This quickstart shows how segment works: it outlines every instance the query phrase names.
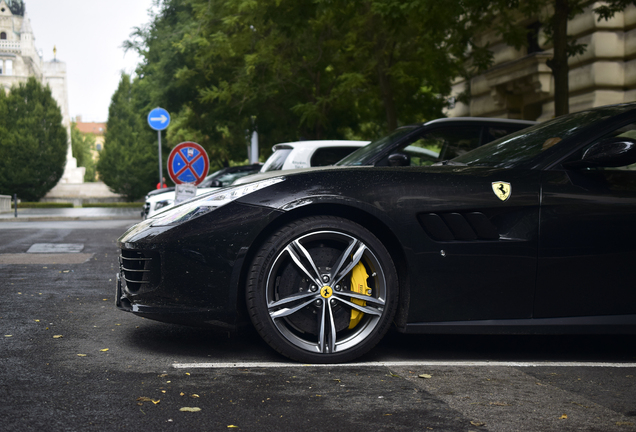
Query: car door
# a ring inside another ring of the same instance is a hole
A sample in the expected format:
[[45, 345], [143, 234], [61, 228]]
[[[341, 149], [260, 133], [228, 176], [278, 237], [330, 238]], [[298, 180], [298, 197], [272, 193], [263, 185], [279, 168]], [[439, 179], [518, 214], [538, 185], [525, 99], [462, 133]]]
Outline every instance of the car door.
[[[406, 219], [415, 212], [418, 225], [408, 227], [409, 238], [402, 243], [408, 248], [417, 251], [417, 261], [411, 264], [414, 273], [411, 281], [409, 318], [414, 322], [459, 321], [531, 318], [536, 281], [539, 211], [539, 170], [509, 170], [485, 169], [468, 176], [455, 175], [452, 182], [440, 182], [435, 189], [435, 199], [428, 195], [430, 191], [424, 184], [420, 190], [413, 188], [409, 202], [403, 196], [394, 210]], [[508, 185], [508, 194], [503, 196], [496, 191], [503, 182]]]
[[[537, 284], [534, 313], [534, 317], [569, 317], [632, 314], [636, 313], [636, 228], [636, 164], [610, 168], [578, 169], [554, 169], [542, 173], [542, 195]], [[609, 136], [636, 137], [636, 124], [630, 124], [614, 131]]]

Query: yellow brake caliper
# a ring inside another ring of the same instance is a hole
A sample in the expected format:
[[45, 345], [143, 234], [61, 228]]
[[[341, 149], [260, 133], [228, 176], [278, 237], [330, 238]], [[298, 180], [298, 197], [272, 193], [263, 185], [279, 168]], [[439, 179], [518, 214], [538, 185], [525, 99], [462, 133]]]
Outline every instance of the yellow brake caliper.
[[[369, 295], [370, 289], [367, 283], [368, 274], [363, 264], [359, 263], [352, 269], [351, 282], [351, 290], [360, 294]], [[353, 329], [360, 321], [363, 317], [364, 313], [352, 308], [351, 312], [350, 323], [348, 328]], [[352, 298], [352, 302], [361, 306], [366, 306], [366, 301]]]

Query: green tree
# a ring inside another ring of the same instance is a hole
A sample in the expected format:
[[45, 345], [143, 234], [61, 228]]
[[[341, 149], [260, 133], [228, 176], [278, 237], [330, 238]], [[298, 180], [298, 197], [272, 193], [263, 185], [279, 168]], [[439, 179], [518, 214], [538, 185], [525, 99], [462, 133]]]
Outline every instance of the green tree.
[[227, 165], [229, 161], [246, 159], [246, 138], [254, 128], [258, 130], [262, 149], [278, 142], [302, 139], [373, 138], [402, 124], [440, 117], [452, 80], [460, 72], [471, 22], [463, 17], [462, 0], [448, 0], [442, 4], [437, 0], [388, 1], [370, 0], [263, 0], [258, 2], [238, 0], [164, 0], [150, 25], [135, 32], [126, 47], [137, 51], [144, 58], [137, 71], [139, 78], [135, 83], [146, 98], [146, 111], [157, 105], [166, 108], [174, 115], [168, 134], [174, 143], [181, 139], [192, 139], [205, 147], [213, 163]]
[[107, 124], [104, 147], [100, 155], [97, 166], [100, 177], [114, 192], [124, 195], [129, 202], [142, 198], [158, 182], [158, 159], [155, 136], [145, 122], [145, 117], [142, 116], [134, 86], [129, 75], [123, 73], [118, 88], [112, 96]]
[[72, 152], [77, 161], [77, 165], [81, 167], [85, 167], [84, 181], [89, 182], [94, 182], [96, 175], [96, 164], [92, 156], [92, 150], [95, 145], [95, 136], [92, 134], [83, 134], [77, 127], [77, 125], [74, 121], [71, 126], [71, 132]]
[[62, 126], [62, 114], [48, 87], [44, 87], [34, 78], [29, 78], [27, 82], [12, 87], [8, 95], [0, 90], [0, 193], [10, 195], [16, 193], [20, 199], [27, 201], [37, 201], [56, 185], [63, 173], [65, 165], [68, 145], [66, 129]]

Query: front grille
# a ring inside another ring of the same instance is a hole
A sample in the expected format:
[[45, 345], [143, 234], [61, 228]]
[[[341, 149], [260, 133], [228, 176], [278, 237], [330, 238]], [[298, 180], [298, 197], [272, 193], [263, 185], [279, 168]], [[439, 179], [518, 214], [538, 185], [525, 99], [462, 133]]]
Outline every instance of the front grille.
[[497, 227], [493, 224], [487, 216], [479, 212], [460, 213], [452, 212], [450, 213], [426, 213], [418, 215], [419, 222], [431, 238], [438, 241], [460, 241], [483, 240], [499, 240], [499, 233]]
[[154, 257], [148, 254], [138, 251], [122, 250], [120, 257], [120, 272], [130, 292], [135, 293], [144, 288], [148, 288], [152, 284], [157, 275], [156, 269], [158, 265], [158, 256]]

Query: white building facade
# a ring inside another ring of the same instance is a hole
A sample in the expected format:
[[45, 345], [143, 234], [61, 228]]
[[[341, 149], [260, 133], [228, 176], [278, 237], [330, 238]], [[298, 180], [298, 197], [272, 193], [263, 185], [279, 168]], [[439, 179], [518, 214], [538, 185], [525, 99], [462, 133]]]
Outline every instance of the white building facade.
[[[539, 30], [538, 23], [529, 18], [518, 24], [537, 31], [534, 41], [529, 41], [528, 47], [517, 50], [507, 44], [493, 32], [483, 36], [482, 43], [490, 45], [494, 60], [491, 68], [467, 81], [458, 79], [453, 88], [454, 96], [466, 90], [470, 96], [470, 103], [458, 103], [446, 113], [449, 117], [470, 116], [508, 118], [542, 121], [554, 117], [554, 82], [551, 70], [545, 62], [553, 57], [552, 47], [545, 44], [545, 39]], [[609, 20], [599, 20], [593, 10], [598, 4], [594, 3], [568, 23], [568, 35], [581, 44], [587, 44], [586, 51], [582, 54], [569, 58], [569, 101], [570, 113], [604, 105], [636, 101], [636, 7], [630, 6]]]
[[0, 89], [8, 93], [11, 87], [27, 81], [29, 77], [34, 77], [45, 85], [49, 85], [53, 97], [57, 102], [61, 110], [63, 126], [67, 129], [68, 142], [67, 159], [64, 173], [59, 183], [83, 183], [85, 167], [77, 167], [76, 159], [72, 157], [71, 138], [71, 119], [69, 113], [67, 83], [66, 64], [55, 59], [51, 61], [44, 61], [42, 53], [37, 51], [33, 31], [22, 0], [0, 0]]

